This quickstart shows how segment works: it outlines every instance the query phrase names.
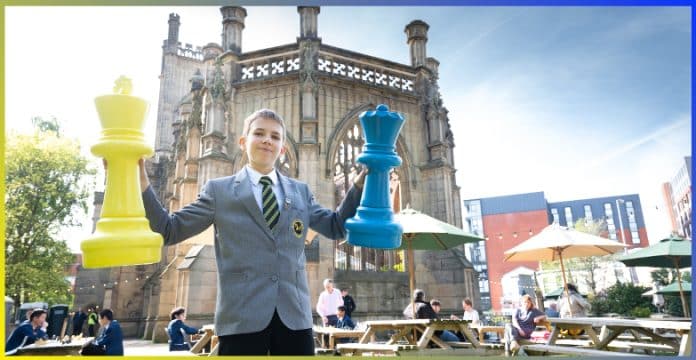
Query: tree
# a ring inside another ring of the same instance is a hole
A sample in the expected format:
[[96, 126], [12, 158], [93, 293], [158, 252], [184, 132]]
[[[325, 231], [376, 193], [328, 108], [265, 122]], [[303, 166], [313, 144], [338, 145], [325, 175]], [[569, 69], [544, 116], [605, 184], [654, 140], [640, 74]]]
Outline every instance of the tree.
[[599, 315], [606, 313], [617, 313], [626, 316], [635, 316], [636, 309], [653, 309], [650, 299], [640, 295], [650, 289], [648, 288], [627, 283], [617, 283], [599, 293], [591, 300], [593, 314]]
[[35, 133], [31, 134], [9, 134], [5, 154], [6, 178], [5, 208], [6, 212], [6, 269], [5, 278], [6, 294], [14, 299], [15, 303], [38, 301], [53, 303], [71, 303], [70, 283], [65, 278], [66, 267], [74, 261], [65, 240], [57, 239], [59, 230], [63, 227], [77, 225], [76, 214], [86, 209], [90, 186], [85, 183], [85, 177], [94, 175], [95, 171], [87, 167], [87, 159], [80, 155], [79, 146], [75, 141], [60, 137], [58, 122], [34, 118]]
[[[675, 269], [661, 268], [651, 272], [651, 277], [654, 282], [663, 287], [676, 281], [677, 277]], [[683, 316], [683, 309], [680, 296], [675, 294], [676, 295], [664, 295], [664, 308], [666, 313], [676, 316]], [[691, 274], [688, 270], [681, 273], [682, 281], [691, 282]], [[689, 294], [686, 294], [687, 303], [691, 304], [691, 298]]]

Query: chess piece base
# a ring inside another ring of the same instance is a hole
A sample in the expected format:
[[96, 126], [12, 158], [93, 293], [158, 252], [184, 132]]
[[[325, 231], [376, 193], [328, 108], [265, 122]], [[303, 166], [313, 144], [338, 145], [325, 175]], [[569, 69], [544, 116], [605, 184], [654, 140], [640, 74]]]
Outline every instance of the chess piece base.
[[[401, 246], [401, 242], [403, 229], [401, 225], [393, 220], [393, 215], [391, 209], [387, 208], [381, 209], [371, 208], [367, 208], [360, 206], [355, 217], [346, 220], [345, 227], [347, 231], [346, 239], [351, 245], [379, 249], [394, 249]], [[367, 217], [362, 217], [359, 215], [367, 215]]]
[[98, 221], [94, 234], [80, 244], [83, 254], [83, 266], [87, 268], [93, 268], [148, 264], [160, 262], [163, 240], [160, 234], [152, 232], [146, 219], [141, 217], [128, 217], [124, 218], [103, 218]]

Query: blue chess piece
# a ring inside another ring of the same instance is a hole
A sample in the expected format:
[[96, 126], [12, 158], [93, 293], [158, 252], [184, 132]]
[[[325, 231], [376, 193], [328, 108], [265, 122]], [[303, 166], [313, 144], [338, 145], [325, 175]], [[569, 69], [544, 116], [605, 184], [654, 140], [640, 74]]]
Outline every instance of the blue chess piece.
[[403, 229], [400, 223], [394, 221], [393, 211], [390, 204], [389, 183], [389, 172], [391, 168], [401, 165], [402, 161], [395, 151], [396, 140], [405, 120], [402, 115], [396, 112], [391, 112], [385, 104], [379, 104], [375, 111], [365, 111], [360, 116], [360, 121], [365, 137], [365, 143], [363, 151], [356, 161], [366, 166], [368, 170], [360, 204], [354, 217], [347, 220], [345, 224], [347, 232], [347, 240], [351, 245], [371, 248], [388, 249], [398, 248], [401, 244]]

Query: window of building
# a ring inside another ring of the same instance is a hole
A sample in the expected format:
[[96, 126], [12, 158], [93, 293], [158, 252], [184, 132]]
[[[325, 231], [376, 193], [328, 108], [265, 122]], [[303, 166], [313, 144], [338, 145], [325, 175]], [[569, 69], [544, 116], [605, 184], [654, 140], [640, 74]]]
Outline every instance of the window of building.
[[612, 208], [611, 203], [604, 203], [604, 210], [606, 218], [608, 234], [610, 239], [615, 240], [617, 240], [616, 226], [615, 225], [613, 216], [613, 212]]
[[592, 214], [592, 210], [590, 205], [589, 204], [585, 204], [584, 207], [585, 218], [586, 222], [593, 220]]
[[634, 206], [632, 201], [626, 201], [625, 203], [627, 216], [629, 221], [629, 228], [631, 235], [633, 245], [634, 244], [639, 244], [640, 241], [636, 219]]
[[552, 208], [551, 211], [553, 218], [553, 222], [556, 224], [560, 224], [559, 217], [558, 209], [554, 208]]
[[569, 207], [565, 207], [564, 209], [567, 227], [572, 228], [574, 227], [574, 221], [572, 213], [572, 209]]
[[[402, 272], [406, 269], [403, 251], [385, 250], [357, 247], [344, 242], [334, 242], [335, 250], [334, 265], [336, 270], [367, 271], [398, 271]], [[334, 171], [335, 199], [343, 199], [350, 186], [350, 180], [360, 170], [356, 159], [361, 152], [364, 142], [361, 128], [356, 122], [343, 136], [337, 149], [333, 166]], [[392, 169], [390, 173], [390, 199], [396, 210], [400, 209], [400, 202], [394, 199], [400, 199], [400, 177], [397, 169]]]

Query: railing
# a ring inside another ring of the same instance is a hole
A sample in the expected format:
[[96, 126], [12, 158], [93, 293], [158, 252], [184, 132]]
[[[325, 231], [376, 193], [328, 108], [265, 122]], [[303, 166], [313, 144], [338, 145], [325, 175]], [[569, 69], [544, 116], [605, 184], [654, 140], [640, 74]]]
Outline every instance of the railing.
[[383, 87], [399, 90], [406, 93], [413, 93], [415, 77], [414, 74], [365, 61], [336, 54], [320, 50], [319, 53], [316, 70], [321, 74], [330, 75]]

